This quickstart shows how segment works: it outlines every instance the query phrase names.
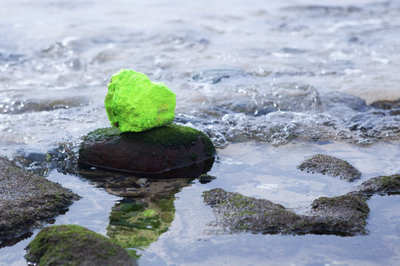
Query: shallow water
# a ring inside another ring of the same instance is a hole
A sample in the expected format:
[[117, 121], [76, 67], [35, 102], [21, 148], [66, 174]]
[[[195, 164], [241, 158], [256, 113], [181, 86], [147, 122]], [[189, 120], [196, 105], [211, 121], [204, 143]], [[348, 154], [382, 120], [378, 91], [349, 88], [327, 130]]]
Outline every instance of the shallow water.
[[[298, 0], [284, 1], [206, 1], [191, 3], [176, 0], [165, 2], [155, 0], [136, 3], [121, 1], [60, 1], [0, 1], [0, 113], [0, 153], [12, 159], [36, 157], [64, 142], [78, 144], [81, 136], [96, 128], [109, 126], [103, 102], [110, 76], [122, 68], [131, 68], [147, 74], [152, 80], [163, 81], [177, 94], [176, 122], [197, 128], [208, 133], [218, 148], [218, 159], [210, 173], [218, 178], [207, 185], [195, 181], [176, 193], [174, 219], [166, 232], [141, 253], [140, 265], [234, 264], [315, 265], [369, 265], [398, 265], [398, 196], [374, 197], [369, 201], [371, 212], [369, 220], [370, 235], [364, 237], [255, 235], [251, 234], [209, 235], [207, 226], [214, 218], [210, 207], [203, 205], [201, 191], [216, 187], [274, 201], [302, 213], [316, 197], [342, 195], [359, 183], [377, 175], [400, 173], [400, 105], [387, 111], [370, 104], [382, 100], [397, 101], [400, 97], [399, 63], [400, 47], [400, 1], [337, 1]], [[67, 213], [56, 218], [55, 224], [77, 223], [105, 235], [110, 234], [109, 215], [113, 206], [118, 208], [121, 198], [110, 195], [85, 178], [59, 174], [53, 170], [48, 178], [71, 188], [85, 198], [72, 205]], [[325, 153], [347, 160], [363, 173], [361, 180], [351, 183], [327, 176], [303, 172], [295, 168], [304, 157], [315, 153]], [[0, 250], [0, 262], [6, 265], [25, 265], [23, 249], [32, 238]]]
[[[203, 184], [196, 180], [173, 194], [175, 211], [172, 223], [168, 223], [168, 231], [156, 237], [148, 236], [148, 246], [136, 247], [132, 248], [142, 255], [139, 260], [139, 265], [195, 265], [207, 263], [211, 265], [230, 264], [259, 265], [267, 263], [278, 265], [323, 265], [327, 264], [352, 265], [397, 265], [400, 254], [398, 247], [400, 239], [399, 214], [400, 196], [375, 196], [368, 201], [371, 211], [368, 221], [369, 235], [352, 237], [313, 235], [296, 236], [288, 235], [267, 235], [247, 233], [228, 234], [220, 232], [211, 225], [215, 218], [210, 207], [204, 204], [201, 194], [204, 190], [219, 187], [248, 196], [267, 199], [292, 209], [298, 213], [305, 213], [314, 199], [323, 196], [331, 197], [344, 194], [360, 183], [372, 177], [400, 172], [398, 161], [400, 144], [378, 144], [371, 147], [359, 147], [344, 143], [312, 143], [298, 142], [279, 147], [253, 142], [231, 144], [219, 152], [219, 160], [208, 173], [218, 178], [209, 183]], [[67, 213], [56, 218], [55, 224], [78, 224], [105, 235], [112, 236], [128, 248], [134, 246], [122, 237], [130, 232], [121, 231], [124, 235], [119, 236], [109, 219], [112, 207], [118, 206], [121, 198], [110, 195], [103, 190], [96, 188], [94, 183], [87, 179], [63, 174], [52, 171], [48, 178], [53, 181], [57, 182], [83, 196], [81, 200], [73, 204]], [[296, 168], [303, 158], [316, 153], [327, 154], [345, 159], [363, 173], [360, 179], [351, 183], [326, 175], [303, 172]], [[0, 259], [6, 266], [12, 263], [24, 265], [22, 257], [25, 253], [23, 249], [31, 240], [27, 239], [9, 248], [0, 249]], [[148, 199], [134, 199], [140, 202]], [[155, 209], [151, 205], [146, 209]]]

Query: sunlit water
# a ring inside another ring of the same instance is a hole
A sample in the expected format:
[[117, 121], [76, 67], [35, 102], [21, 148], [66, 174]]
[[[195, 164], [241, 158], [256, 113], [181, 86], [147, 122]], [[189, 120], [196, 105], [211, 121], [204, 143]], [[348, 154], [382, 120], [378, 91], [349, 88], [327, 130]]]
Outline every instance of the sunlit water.
[[[400, 111], [377, 109], [368, 105], [379, 100], [398, 100], [400, 96], [400, 1], [317, 1], [298, 0], [286, 1], [202, 1], [198, 3], [183, 1], [146, 1], [137, 3], [122, 1], [38, 1], [0, 1], [0, 136], [1, 154], [12, 158], [32, 152], [45, 152], [61, 142], [76, 142], [90, 130], [109, 125], [103, 102], [110, 76], [122, 68], [134, 69], [148, 75], [152, 80], [163, 81], [177, 94], [176, 122], [197, 128], [207, 133], [218, 147], [218, 159], [210, 173], [218, 178], [207, 184], [194, 183], [175, 194], [175, 217], [168, 231], [143, 251], [139, 263], [143, 265], [263, 265], [394, 265], [399, 264], [399, 196], [382, 197], [374, 196], [370, 201], [369, 235], [364, 237], [255, 235], [251, 234], [208, 235], [208, 225], [214, 218], [211, 208], [203, 203], [200, 192], [216, 187], [279, 203], [300, 213], [317, 197], [341, 195], [363, 181], [381, 174], [399, 174]], [[72, 205], [67, 213], [56, 218], [56, 224], [75, 223], [106, 235], [111, 208], [121, 199], [98, 189], [88, 181], [53, 171], [48, 178], [72, 189], [84, 198]], [[363, 173], [361, 180], [351, 183], [328, 176], [303, 172], [295, 168], [304, 157], [322, 152], [347, 160]], [[6, 265], [25, 265], [23, 249], [31, 238], [0, 250], [0, 262]]]

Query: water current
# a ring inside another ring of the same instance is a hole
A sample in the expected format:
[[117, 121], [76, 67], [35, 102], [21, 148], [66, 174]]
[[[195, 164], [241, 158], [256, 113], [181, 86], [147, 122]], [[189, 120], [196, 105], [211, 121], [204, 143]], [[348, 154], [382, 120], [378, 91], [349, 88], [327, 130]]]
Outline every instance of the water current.
[[[267, 199], [301, 213], [318, 197], [342, 195], [365, 180], [376, 176], [400, 173], [400, 1], [345, 0], [327, 1], [300, 0], [272, 1], [248, 0], [187, 2], [179, 0], [115, 1], [93, 0], [87, 1], [18, 0], [0, 2], [0, 153], [32, 170], [45, 159], [45, 152], [63, 145], [77, 147], [82, 136], [93, 129], [110, 126], [103, 106], [110, 76], [123, 68], [144, 72], [153, 80], [165, 82], [177, 94], [176, 123], [196, 128], [209, 134], [217, 148], [218, 157], [210, 173], [218, 178], [207, 184], [194, 180], [174, 180], [176, 187], [161, 199], [165, 204], [144, 198], [136, 201], [112, 195], [92, 178], [111, 174], [95, 170], [86, 170], [77, 175], [55, 169], [45, 172], [49, 179], [71, 189], [84, 198], [72, 205], [66, 213], [55, 218], [54, 224], [78, 224], [119, 241], [127, 248], [136, 250], [141, 265], [400, 265], [400, 196], [374, 196], [369, 202], [371, 212], [368, 221], [369, 234], [365, 236], [345, 237], [330, 235], [267, 235], [247, 233], [221, 234], [212, 229], [213, 214], [211, 208], [203, 203], [200, 192], [216, 187], [254, 197]], [[361, 179], [352, 183], [324, 175], [302, 172], [295, 167], [306, 157], [317, 153], [323, 153], [347, 160], [363, 173]], [[10, 247], [3, 243], [0, 249], [0, 265], [26, 265], [24, 249], [38, 231]], [[150, 210], [159, 213], [160, 221], [146, 220], [151, 227], [157, 222], [160, 229], [140, 232], [143, 242], [136, 239], [137, 232], [121, 225], [118, 216], [127, 220], [147, 217]]]

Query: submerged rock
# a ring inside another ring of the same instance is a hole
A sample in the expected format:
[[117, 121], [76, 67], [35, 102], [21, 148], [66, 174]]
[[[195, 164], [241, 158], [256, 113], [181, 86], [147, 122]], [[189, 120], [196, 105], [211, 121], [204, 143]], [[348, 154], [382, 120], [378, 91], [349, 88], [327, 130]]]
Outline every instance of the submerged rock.
[[27, 247], [28, 252], [25, 257], [27, 261], [41, 266], [50, 265], [79, 265], [83, 266], [94, 265], [115, 265], [128, 266], [138, 265], [127, 251], [113, 241], [106, 237], [89, 230], [83, 227], [75, 225], [61, 225], [46, 227], [39, 232], [37, 236], [33, 239]]
[[396, 100], [398, 101], [377, 101], [372, 103], [371, 106], [377, 108], [386, 110], [399, 109], [400, 109], [400, 99]]
[[201, 184], [206, 184], [212, 182], [210, 181], [217, 179], [215, 178], [217, 177], [213, 176], [207, 174], [203, 174], [201, 175], [197, 178]]
[[213, 207], [213, 211], [217, 218], [215, 226], [223, 231], [233, 232], [248, 231], [258, 232], [268, 234], [284, 233], [285, 234], [332, 234], [346, 236], [358, 235], [366, 233], [366, 219], [369, 212], [369, 208], [362, 196], [349, 194], [331, 198], [322, 197], [312, 202], [310, 215], [299, 215], [287, 209], [283, 206], [264, 199], [259, 199], [244, 196], [238, 193], [228, 192], [218, 188], [203, 192], [204, 202]]
[[112, 126], [118, 128], [122, 132], [140, 132], [172, 123], [175, 116], [174, 112], [176, 104], [175, 99], [176, 95], [163, 83], [159, 82], [151, 82], [146, 75], [132, 70], [124, 70], [124, 69], [112, 76], [111, 80], [108, 86], [108, 92], [105, 99], [105, 106], [108, 117]]
[[352, 181], [361, 177], [361, 172], [354, 167], [346, 161], [338, 158], [327, 155], [318, 154], [309, 158], [303, 162], [298, 166], [299, 169], [304, 170], [316, 172], [326, 174], [333, 176], [338, 176], [342, 179], [349, 181]]
[[9, 238], [14, 237], [31, 230], [40, 227], [43, 221], [58, 215], [60, 210], [69, 206], [74, 200], [78, 200], [79, 196], [73, 193], [69, 190], [40, 176], [28, 172], [17, 166], [5, 158], [0, 157], [0, 238]]
[[[204, 133], [192, 128], [173, 124], [163, 127], [155, 128], [145, 132], [131, 132], [123, 133], [115, 128], [109, 128], [99, 129], [86, 135], [79, 151], [79, 162], [87, 165], [133, 173], [143, 175], [151, 175], [168, 176], [171, 170], [183, 167], [189, 167], [195, 164], [205, 162], [209, 159], [212, 160], [215, 153], [215, 148], [212, 142]], [[173, 176], [179, 177], [179, 173], [172, 173]], [[200, 171], [197, 176], [205, 172]], [[207, 169], [208, 164], [204, 165]]]
[[396, 175], [386, 176], [380, 176], [372, 178], [364, 182], [360, 185], [354, 188], [354, 192], [360, 193], [367, 196], [371, 196], [375, 194], [383, 195], [392, 194], [399, 194], [400, 192], [400, 174], [394, 174]]

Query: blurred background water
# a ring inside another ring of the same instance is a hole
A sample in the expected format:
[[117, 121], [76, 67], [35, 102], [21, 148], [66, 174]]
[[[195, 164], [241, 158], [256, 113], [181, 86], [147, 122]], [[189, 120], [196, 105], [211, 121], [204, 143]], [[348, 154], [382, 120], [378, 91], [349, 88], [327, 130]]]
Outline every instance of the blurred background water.
[[[294, 168], [304, 157], [317, 151], [351, 160], [364, 174], [362, 180], [381, 174], [399, 174], [400, 102], [385, 103], [377, 101], [398, 101], [400, 97], [400, 1], [341, 0], [320, 2], [310, 0], [264, 1], [254, 0], [242, 1], [208, 0], [195, 3], [177, 0], [165, 1], [85, 1], [18, 0], [0, 2], [0, 154], [12, 158], [42, 153], [64, 142], [78, 144], [81, 136], [96, 128], [109, 126], [103, 103], [110, 76], [124, 67], [146, 73], [152, 80], [165, 82], [177, 95], [176, 123], [194, 127], [207, 133], [219, 149], [220, 160], [212, 170], [219, 179], [206, 185], [196, 183], [178, 193], [180, 200], [175, 201], [176, 215], [169, 230], [143, 254], [139, 262], [145, 265], [186, 265], [206, 262], [217, 265], [235, 263], [259, 265], [269, 259], [276, 265], [322, 265], [338, 263], [342, 254], [349, 265], [380, 265], [379, 260], [386, 256], [386, 265], [395, 265], [395, 259], [399, 257], [397, 219], [391, 216], [391, 232], [371, 234], [368, 241], [376, 251], [372, 257], [354, 256], [345, 249], [360, 252], [362, 240], [329, 236], [305, 236], [292, 239], [287, 236], [254, 236], [250, 234], [211, 237], [204, 240], [202, 223], [212, 218], [210, 207], [203, 206], [200, 195], [202, 190], [218, 186], [252, 196], [267, 198], [291, 207], [305, 206], [318, 196], [345, 193], [352, 185], [340, 183], [328, 185], [332, 181], [308, 180]], [[24, 263], [22, 250], [27, 240], [15, 246], [0, 249], [0, 259], [9, 263]], [[109, 205], [99, 216], [99, 224], [108, 223]], [[67, 175], [62, 178], [53, 172], [59, 182], [69, 186], [66, 180], [77, 178]], [[391, 238], [390, 246], [384, 252], [377, 247]], [[77, 193], [90, 198], [93, 187], [89, 188]], [[208, 212], [209, 216], [197, 223], [198, 212]], [[256, 187], [265, 183], [272, 184], [263, 193]], [[237, 177], [228, 171], [237, 160]], [[106, 235], [105, 226], [91, 229]], [[73, 213], [74, 204], [66, 215], [79, 216], [79, 212]], [[399, 204], [396, 196], [392, 196], [389, 204]], [[216, 250], [222, 255], [206, 256]], [[317, 243], [330, 243], [320, 248], [316, 248]], [[274, 177], [264, 175], [270, 170]], [[108, 204], [116, 200], [111, 195]], [[318, 257], [315, 250], [325, 255]]]

